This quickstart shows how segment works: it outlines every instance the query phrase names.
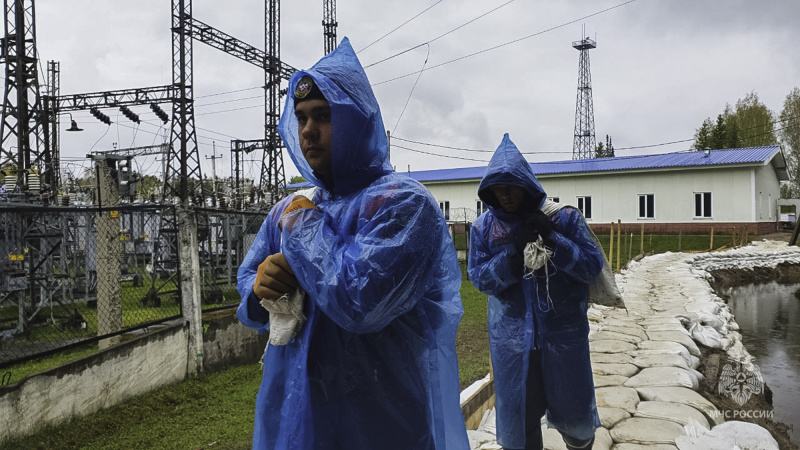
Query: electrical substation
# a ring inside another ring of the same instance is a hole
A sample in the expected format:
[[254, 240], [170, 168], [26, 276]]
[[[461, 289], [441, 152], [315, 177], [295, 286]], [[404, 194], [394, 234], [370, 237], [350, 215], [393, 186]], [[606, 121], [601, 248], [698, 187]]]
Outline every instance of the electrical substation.
[[[59, 61], [48, 61], [43, 75], [37, 51], [35, 0], [4, 0], [5, 31], [0, 40], [0, 61], [6, 70], [0, 137], [0, 368], [85, 343], [114, 344], [126, 334], [187, 315], [185, 298], [192, 284], [199, 285], [203, 311], [226, 308], [239, 304], [235, 275], [267, 212], [285, 193], [286, 182], [278, 126], [282, 93], [279, 85], [295, 71], [280, 56], [280, 0], [265, 0], [263, 49], [242, 41], [193, 17], [191, 0], [172, 0], [170, 9], [172, 44], [172, 84], [138, 87], [110, 91], [61, 94]], [[195, 128], [193, 50], [195, 41], [251, 64], [264, 73], [263, 134], [250, 140], [230, 140], [231, 182], [218, 193], [215, 173], [211, 186], [203, 182]], [[143, 106], [171, 130], [165, 144], [91, 152], [87, 156], [95, 171], [90, 202], [71, 202], [71, 180], [61, 180], [60, 132], [82, 132], [71, 113], [86, 110], [100, 122], [111, 125], [110, 113], [118, 111], [128, 120], [138, 124], [142, 117], [130, 108]], [[157, 154], [164, 160], [158, 196], [137, 189], [142, 175], [134, 170], [136, 159]], [[336, 0], [322, 1], [324, 53], [336, 47]], [[243, 174], [243, 154], [261, 155], [260, 177], [248, 183]], [[71, 126], [62, 128], [62, 118]]]

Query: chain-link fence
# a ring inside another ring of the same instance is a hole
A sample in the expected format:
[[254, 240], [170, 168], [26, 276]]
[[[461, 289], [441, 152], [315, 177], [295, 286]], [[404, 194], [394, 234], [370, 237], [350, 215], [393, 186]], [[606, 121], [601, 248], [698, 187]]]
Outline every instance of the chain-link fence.
[[[95, 342], [105, 345], [117, 342], [123, 334], [182, 316], [175, 210], [167, 206], [120, 206], [115, 208], [47, 207], [6, 204], [0, 207], [0, 368], [70, 347]], [[236, 272], [264, 218], [264, 214], [238, 211], [202, 210], [198, 212], [198, 233], [200, 265], [202, 269], [202, 301], [204, 309], [231, 307], [239, 302], [236, 286]]]
[[229, 211], [212, 209], [198, 210], [198, 236], [201, 277], [201, 301], [203, 310], [207, 311], [229, 307], [238, 304], [240, 299], [236, 287], [236, 274], [240, 264], [253, 242], [257, 233], [261, 226], [265, 217], [264, 213], [241, 211]]

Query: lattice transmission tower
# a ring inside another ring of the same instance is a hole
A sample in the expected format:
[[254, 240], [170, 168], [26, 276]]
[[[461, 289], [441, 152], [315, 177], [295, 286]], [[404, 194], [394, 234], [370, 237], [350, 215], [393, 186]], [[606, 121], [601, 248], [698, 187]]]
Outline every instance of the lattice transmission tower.
[[[14, 188], [25, 194], [39, 194], [43, 188], [54, 187], [57, 170], [51, 163], [51, 154], [49, 150], [46, 108], [43, 107], [39, 88], [39, 70], [36, 43], [34, 0], [4, 0], [5, 29], [0, 42], [0, 61], [5, 67], [5, 85], [0, 132], [2, 139], [0, 146], [0, 165], [6, 172], [7, 177], [16, 177]], [[34, 175], [41, 170], [43, 176]]]
[[589, 50], [596, 48], [596, 42], [587, 37], [579, 41], [572, 42], [572, 47], [580, 51], [579, 68], [573, 148], [573, 160], [577, 160], [594, 158], [596, 146], [591, 80]]
[[331, 52], [337, 47], [337, 40], [336, 29], [338, 25], [336, 18], [336, 0], [323, 0], [323, 19], [322, 23], [323, 27], [324, 41], [325, 42], [324, 49], [325, 55]]

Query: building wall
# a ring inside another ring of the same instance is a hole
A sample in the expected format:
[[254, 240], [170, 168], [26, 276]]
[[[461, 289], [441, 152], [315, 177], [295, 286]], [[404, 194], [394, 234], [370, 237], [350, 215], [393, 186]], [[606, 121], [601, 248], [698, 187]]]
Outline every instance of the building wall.
[[[678, 170], [647, 171], [558, 176], [543, 176], [539, 179], [549, 197], [558, 197], [560, 202], [576, 206], [578, 196], [590, 196], [592, 200], [592, 218], [587, 221], [594, 226], [620, 221], [654, 230], [665, 228], [660, 225], [680, 223], [687, 227], [707, 231], [713, 226], [732, 229], [737, 224], [754, 223], [753, 228], [769, 228], [776, 220], [777, 200], [780, 196], [779, 181], [773, 168], [768, 164], [760, 167], [683, 168]], [[449, 201], [451, 212], [459, 207], [475, 211], [479, 180], [472, 181], [425, 183], [438, 202]], [[712, 206], [711, 217], [695, 217], [695, 193], [711, 192]], [[654, 218], [639, 218], [639, 194], [654, 194]], [[767, 222], [771, 225], [754, 225], [759, 222]]]

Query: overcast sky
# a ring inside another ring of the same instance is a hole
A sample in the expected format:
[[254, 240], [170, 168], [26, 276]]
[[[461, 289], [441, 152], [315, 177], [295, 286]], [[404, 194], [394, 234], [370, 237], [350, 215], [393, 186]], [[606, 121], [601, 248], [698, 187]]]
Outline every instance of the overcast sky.
[[[445, 147], [493, 151], [506, 131], [531, 162], [571, 159], [575, 117], [579, 54], [570, 44], [586, 35], [597, 41], [597, 48], [590, 51], [592, 86], [597, 142], [610, 135], [619, 156], [689, 150], [691, 142], [643, 148], [631, 148], [691, 139], [704, 118], [715, 116], [753, 90], [776, 115], [792, 88], [800, 85], [800, 54], [794, 41], [799, 33], [800, 1], [794, 0], [634, 0], [557, 1], [509, 0], [339, 0], [337, 4], [338, 38], [349, 37], [374, 87], [387, 129], [393, 132], [391, 160], [399, 172], [485, 165], [492, 153], [449, 149]], [[168, 0], [109, 1], [105, 0], [37, 2], [37, 43], [43, 74], [48, 60], [60, 61], [61, 95], [162, 85], [171, 83], [171, 12]], [[254, 66], [195, 41], [194, 72], [196, 123], [203, 173], [210, 175], [212, 149], [217, 148], [217, 176], [230, 175], [230, 139], [263, 139], [263, 73]], [[132, 108], [144, 121], [137, 127], [113, 108], [103, 110], [114, 122], [109, 128], [84, 111], [72, 113], [84, 132], [61, 134], [62, 159], [77, 176], [86, 165], [84, 156], [90, 151], [143, 146], [163, 142], [167, 130], [145, 105]], [[281, 4], [281, 58], [295, 68], [309, 68], [323, 55], [322, 0], [290, 0]], [[193, 17], [256, 47], [264, 49], [264, 0], [193, 0]], [[160, 163], [153, 157], [137, 160], [140, 171], [156, 174]], [[250, 154], [247, 172], [257, 179], [261, 155]], [[299, 173], [286, 155], [286, 179]], [[68, 115], [61, 118], [63, 130], [68, 126]]]

